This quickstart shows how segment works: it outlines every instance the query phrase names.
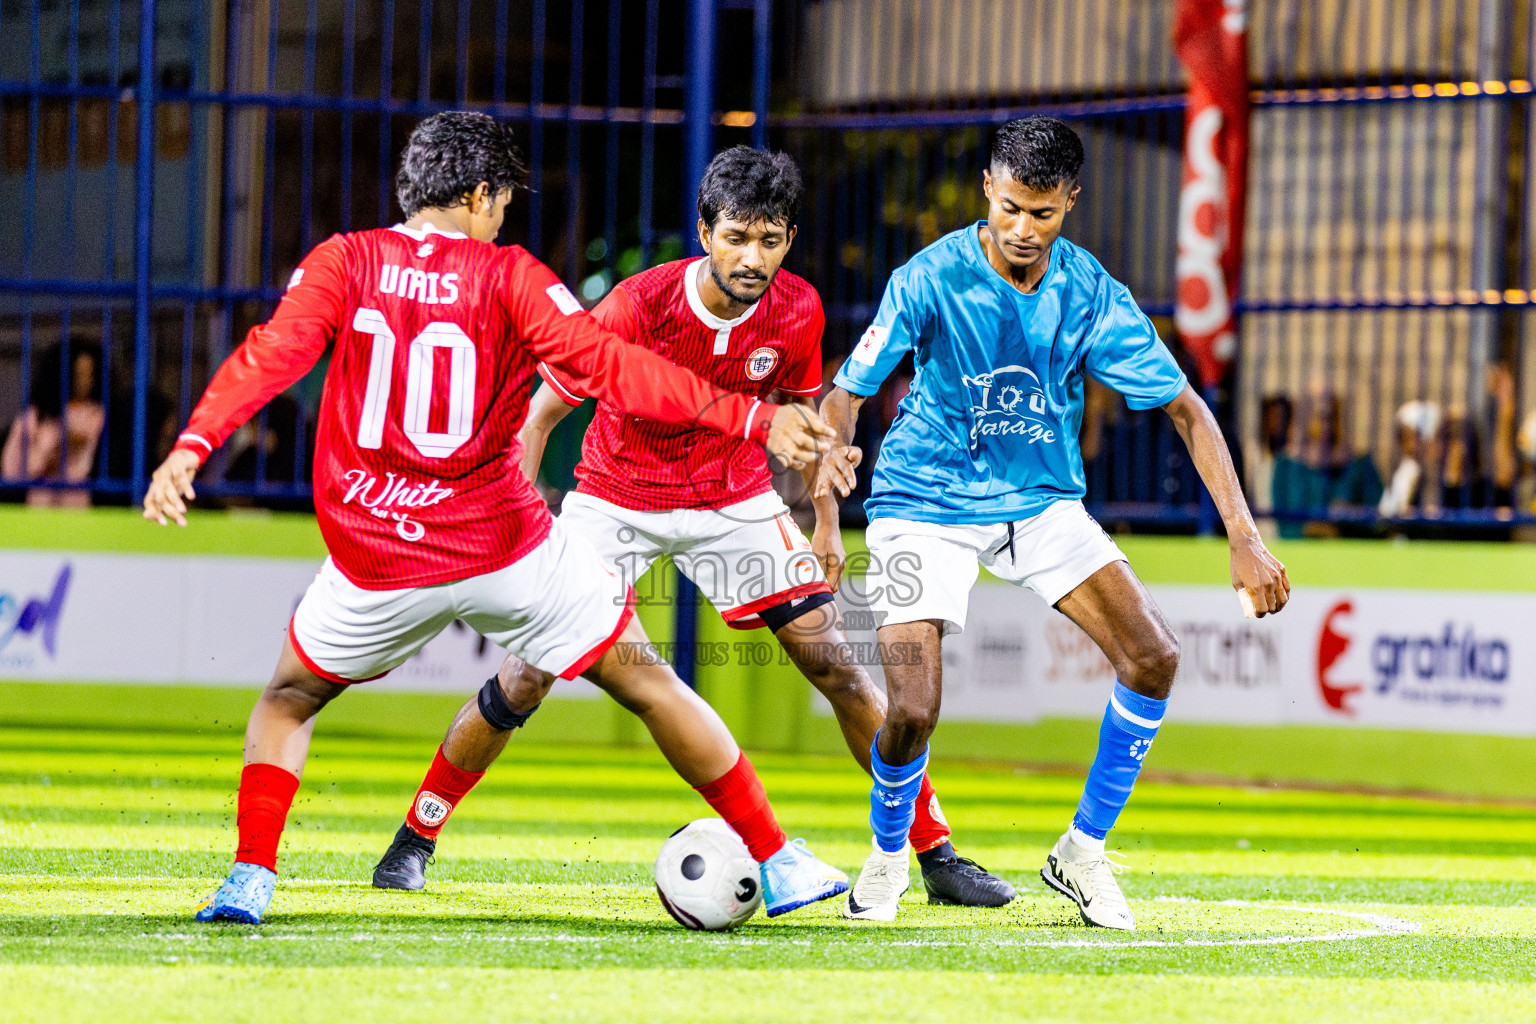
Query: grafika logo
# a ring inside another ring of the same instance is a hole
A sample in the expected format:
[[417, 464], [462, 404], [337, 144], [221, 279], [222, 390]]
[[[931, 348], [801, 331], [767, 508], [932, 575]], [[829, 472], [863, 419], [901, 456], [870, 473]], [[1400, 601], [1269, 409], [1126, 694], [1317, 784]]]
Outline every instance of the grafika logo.
[[1351, 716], [1355, 714], [1355, 710], [1348, 701], [1363, 689], [1363, 684], [1356, 682], [1340, 682], [1334, 678], [1334, 667], [1348, 650], [1353, 638], [1348, 634], [1339, 632], [1337, 626], [1339, 619], [1353, 614], [1352, 602], [1345, 600], [1338, 603], [1326, 614], [1319, 638], [1317, 656], [1317, 673], [1319, 688], [1325, 704], [1334, 711]]
[[57, 657], [57, 633], [72, 572], [71, 563], [65, 562], [59, 569], [50, 594], [46, 597], [32, 596], [25, 600], [8, 592], [0, 592], [0, 652], [4, 652], [14, 640], [36, 634], [40, 636], [42, 649], [51, 658]]
[[1506, 638], [1478, 633], [1473, 625], [1448, 621], [1433, 631], [1418, 632], [1400, 628], [1378, 633], [1368, 642], [1369, 670], [1374, 676], [1367, 695], [1364, 681], [1339, 679], [1342, 660], [1356, 638], [1342, 630], [1341, 620], [1355, 613], [1351, 599], [1338, 601], [1325, 615], [1317, 647], [1318, 684], [1325, 704], [1340, 714], [1355, 715], [1352, 699], [1387, 700], [1444, 707], [1463, 706], [1495, 709], [1503, 705], [1505, 685], [1511, 677], [1512, 650]]
[[1038, 375], [1023, 366], [1011, 365], [984, 374], [962, 377], [971, 399], [972, 417], [969, 445], [973, 457], [979, 454], [983, 439], [993, 437], [1016, 438], [1026, 444], [1049, 443], [1058, 438], [1054, 426], [1046, 417], [1049, 408]]

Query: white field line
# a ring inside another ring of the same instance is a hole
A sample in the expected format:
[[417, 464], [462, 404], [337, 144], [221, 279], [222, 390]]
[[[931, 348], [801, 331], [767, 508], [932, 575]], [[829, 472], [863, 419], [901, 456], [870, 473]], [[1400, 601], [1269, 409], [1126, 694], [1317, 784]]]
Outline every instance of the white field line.
[[[1268, 910], [1282, 910], [1300, 913], [1341, 917], [1367, 922], [1374, 927], [1303, 935], [1284, 935], [1229, 939], [1141, 940], [1004, 940], [986, 945], [1052, 948], [1193, 948], [1259, 946], [1344, 941], [1383, 936], [1414, 934], [1422, 930], [1421, 924], [1381, 914], [1238, 900], [1209, 901], [1183, 897], [1157, 897], [1154, 902], [1189, 904]], [[900, 946], [958, 946], [975, 944], [942, 940], [904, 940], [892, 944]]]
[[[1004, 940], [986, 942], [920, 939], [898, 940], [888, 944], [897, 947], [941, 948], [945, 947], [1056, 948], [1200, 948], [1262, 946], [1347, 941], [1377, 937], [1414, 934], [1423, 930], [1419, 923], [1375, 913], [1231, 899], [1216, 901], [1163, 896], [1153, 902], [1264, 910], [1275, 910], [1359, 920], [1372, 926], [1314, 934], [1282, 935], [1227, 939], [1143, 940], [1098, 940], [1080, 939], [1058, 940]], [[599, 936], [548, 935], [544, 936], [477, 935], [476, 941], [536, 944], [606, 943], [621, 939], [619, 935]], [[755, 938], [733, 935], [734, 945], [813, 945], [812, 940]], [[175, 941], [197, 941], [206, 937], [200, 933], [145, 933], [144, 937]], [[249, 938], [271, 941], [312, 941], [312, 934], [265, 935], [253, 932]], [[430, 936], [417, 936], [414, 941], [462, 942], [462, 936]], [[365, 932], [345, 937], [352, 941], [371, 941], [375, 936]], [[845, 945], [836, 941], [820, 940], [819, 945]]]

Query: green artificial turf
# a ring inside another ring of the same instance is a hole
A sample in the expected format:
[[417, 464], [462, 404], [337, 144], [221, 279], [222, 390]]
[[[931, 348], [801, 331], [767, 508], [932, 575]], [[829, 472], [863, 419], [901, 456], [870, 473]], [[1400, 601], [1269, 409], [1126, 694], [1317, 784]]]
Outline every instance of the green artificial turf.
[[[932, 770], [959, 849], [1014, 881], [1022, 895], [1003, 911], [927, 907], [918, 885], [894, 926], [845, 924], [827, 903], [722, 935], [685, 933], [655, 901], [648, 866], [669, 831], [710, 811], [650, 748], [551, 746], [520, 735], [448, 826], [424, 894], [384, 893], [367, 886], [372, 866], [397, 826], [436, 744], [423, 728], [389, 730], [362, 717], [322, 719], [282, 852], [280, 891], [262, 927], [195, 925], [189, 914], [228, 868], [240, 723], [169, 714], [183, 692], [144, 687], [118, 699], [120, 722], [92, 712], [88, 725], [65, 727], [66, 715], [0, 718], [0, 1000], [7, 1021], [351, 1020], [790, 1021], [1324, 1021], [1536, 1019], [1536, 820], [1527, 808], [1313, 791], [1144, 782], [1111, 840], [1129, 856], [1123, 883], [1142, 926], [1134, 935], [1088, 929], [1035, 875], [1047, 849], [1070, 817], [1082, 781], [1075, 775], [941, 762]], [[852, 873], [867, 853], [867, 783], [847, 757], [759, 754], [756, 761], [785, 828]]]

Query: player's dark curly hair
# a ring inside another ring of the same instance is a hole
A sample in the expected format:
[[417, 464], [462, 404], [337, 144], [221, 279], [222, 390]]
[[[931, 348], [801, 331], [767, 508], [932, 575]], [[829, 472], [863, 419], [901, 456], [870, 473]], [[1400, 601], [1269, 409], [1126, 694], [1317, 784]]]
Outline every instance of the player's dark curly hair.
[[529, 172], [514, 144], [511, 128], [484, 114], [467, 111], [449, 111], [429, 116], [418, 124], [407, 141], [395, 182], [397, 200], [407, 219], [426, 208], [452, 208], [465, 204], [465, 198], [483, 181], [490, 186], [493, 196], [525, 186]]
[[734, 220], [751, 223], [761, 220], [791, 227], [795, 225], [802, 199], [804, 188], [798, 167], [787, 154], [757, 150], [746, 146], [735, 146], [716, 155], [708, 166], [698, 191], [697, 208], [700, 217], [711, 230], [722, 213]]
[[990, 166], [1006, 170], [1019, 183], [1034, 191], [1049, 192], [1065, 182], [1076, 185], [1084, 157], [1083, 146], [1076, 132], [1063, 120], [1048, 116], [1032, 116], [1010, 121], [1001, 126], [994, 139], [990, 157]]

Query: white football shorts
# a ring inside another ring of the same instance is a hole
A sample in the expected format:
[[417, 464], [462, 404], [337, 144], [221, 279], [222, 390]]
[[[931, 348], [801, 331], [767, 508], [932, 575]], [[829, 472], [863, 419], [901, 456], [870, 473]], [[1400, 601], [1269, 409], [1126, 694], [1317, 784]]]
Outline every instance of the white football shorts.
[[963, 632], [970, 592], [979, 575], [979, 564], [1004, 581], [1033, 591], [1052, 606], [1104, 566], [1126, 557], [1078, 500], [1060, 500], [1036, 516], [1012, 523], [1011, 540], [1009, 523], [952, 525], [888, 518], [875, 518], [865, 531], [871, 566], [862, 584], [852, 581], [868, 605], [880, 624], [942, 620], [945, 634]]
[[682, 509], [657, 512], [631, 510], [577, 491], [566, 494], [558, 522], [593, 546], [629, 587], [634, 585], [663, 553], [671, 556], [681, 572], [690, 578], [733, 628], [752, 629], [765, 625], [757, 613], [811, 594], [831, 592], [808, 540], [777, 493], [771, 491], [719, 509]]
[[566, 679], [573, 678], [594, 664], [623, 631], [633, 613], [634, 594], [587, 543], [571, 534], [556, 520], [548, 537], [524, 557], [499, 570], [433, 586], [378, 591], [364, 589], [350, 582], [328, 558], [306, 592], [290, 622], [289, 635], [298, 657], [314, 673], [333, 682], [354, 683], [379, 678], [406, 661], [457, 618], [534, 667]]

